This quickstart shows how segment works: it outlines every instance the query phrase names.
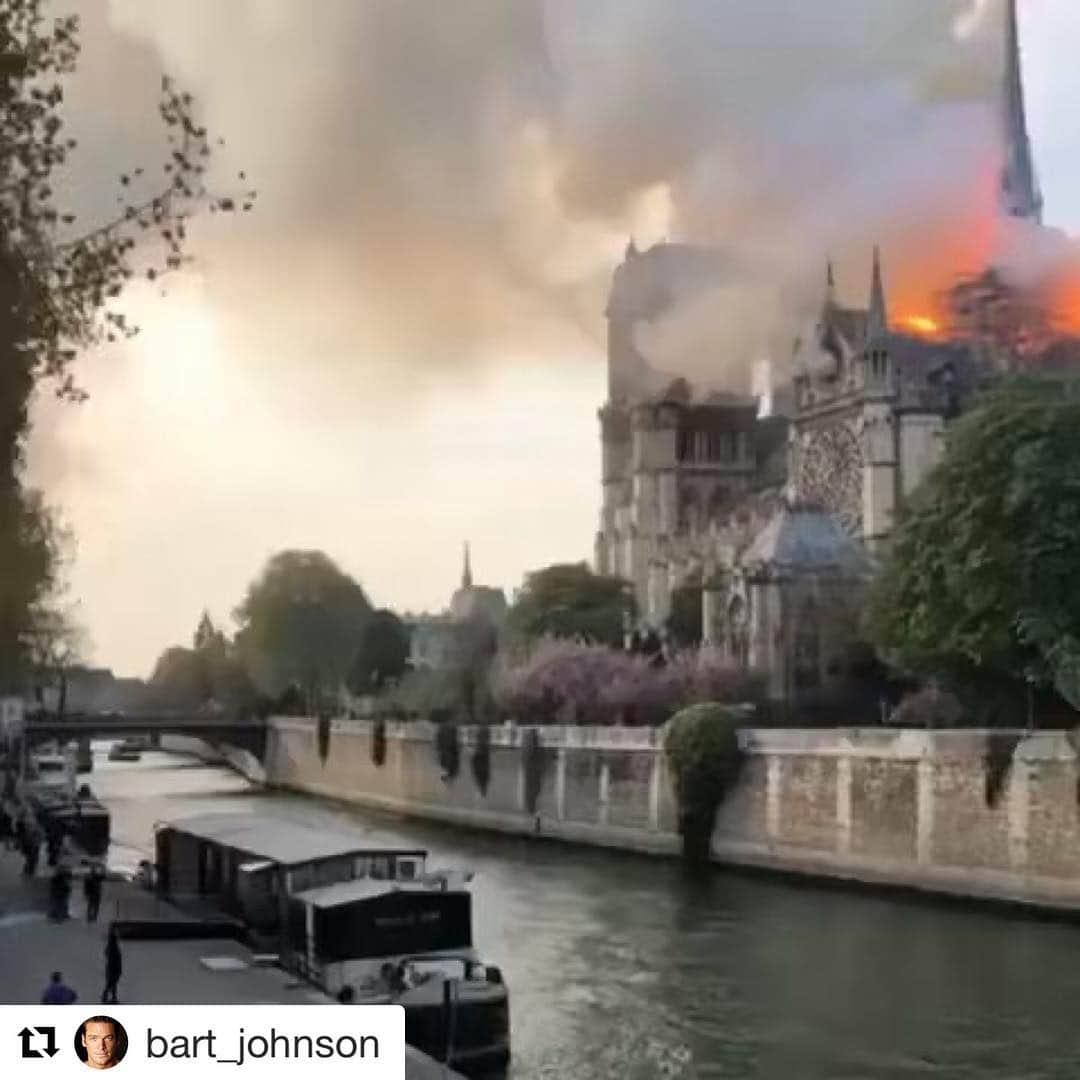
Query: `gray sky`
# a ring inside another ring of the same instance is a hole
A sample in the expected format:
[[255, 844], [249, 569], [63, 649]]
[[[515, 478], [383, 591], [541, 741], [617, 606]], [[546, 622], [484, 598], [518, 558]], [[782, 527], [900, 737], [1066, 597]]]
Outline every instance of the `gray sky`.
[[[745, 272], [741, 288], [716, 297], [708, 312], [659, 329], [650, 346], [700, 379], [741, 380], [793, 325], [793, 310], [817, 289], [824, 250], [838, 256], [842, 285], [859, 298], [872, 242], [882, 241], [897, 294], [911, 293], [938, 238], [967, 213], [992, 150], [996, 4], [954, 0], [828, 0], [793, 7], [787, 0], [550, 0], [532, 3], [299, 0], [84, 0], [84, 64], [68, 95], [71, 124], [82, 139], [70, 197], [87, 221], [110, 208], [117, 173], [160, 155], [154, 116], [156, 84], [167, 69], [197, 95], [207, 123], [229, 141], [218, 162], [223, 179], [243, 168], [261, 193], [257, 213], [195, 228], [195, 269], [170, 284], [168, 297], [137, 291], [127, 303], [145, 328], [135, 343], [86, 356], [79, 369], [91, 400], [78, 408], [39, 404], [31, 471], [79, 537], [71, 585], [101, 662], [124, 674], [145, 674], [166, 645], [189, 640], [203, 606], [224, 623], [269, 554], [286, 547], [323, 548], [362, 583], [376, 603], [400, 610], [441, 609], [460, 574], [462, 541], [470, 539], [478, 581], [513, 588], [528, 568], [591, 555], [599, 482], [596, 413], [604, 388], [602, 308], [608, 280], [631, 231], [645, 244], [669, 235], [723, 245]], [[1051, 223], [1080, 233], [1079, 6], [1072, 0], [1023, 0], [1022, 11], [1030, 117]]]

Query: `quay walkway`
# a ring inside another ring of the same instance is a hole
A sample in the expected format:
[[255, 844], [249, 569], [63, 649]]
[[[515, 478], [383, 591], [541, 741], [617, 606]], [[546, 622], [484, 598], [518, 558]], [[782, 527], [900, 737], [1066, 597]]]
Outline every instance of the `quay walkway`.
[[[104, 950], [109, 924], [113, 919], [174, 919], [182, 917], [180, 912], [129, 882], [107, 881], [97, 923], [87, 923], [80, 879], [74, 879], [70, 918], [60, 923], [47, 919], [49, 870], [42, 866], [33, 880], [21, 877], [22, 857], [0, 844], [0, 1004], [25, 1004], [38, 1002], [53, 970], [62, 971], [65, 981], [88, 1006], [99, 1001], [104, 982]], [[231, 940], [121, 940], [124, 973], [119, 985], [120, 1002], [130, 1004], [328, 1004], [330, 998], [278, 968], [252, 965], [250, 952]], [[463, 1079], [411, 1048], [406, 1049], [406, 1080], [459, 1080]], [[206, 958], [228, 958], [213, 969], [202, 962]]]

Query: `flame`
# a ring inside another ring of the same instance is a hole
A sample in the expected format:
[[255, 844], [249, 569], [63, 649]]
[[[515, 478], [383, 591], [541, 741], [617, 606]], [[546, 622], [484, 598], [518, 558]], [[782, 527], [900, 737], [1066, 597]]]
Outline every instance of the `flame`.
[[1080, 260], [1063, 269], [1047, 289], [1049, 313], [1051, 322], [1055, 330], [1071, 336], [1080, 336]]
[[[947, 295], [959, 279], [979, 273], [991, 264], [1000, 241], [999, 192], [1000, 160], [989, 158], [979, 164], [963, 205], [952, 205], [949, 212], [896, 239], [896, 259], [885, 263], [887, 295], [891, 324], [900, 332], [928, 339], [942, 340], [948, 337], [951, 319]], [[934, 242], [925, 243], [928, 234]]]
[[899, 317], [896, 324], [902, 329], [920, 337], [936, 338], [942, 336], [942, 324], [935, 318], [926, 314], [913, 314]]

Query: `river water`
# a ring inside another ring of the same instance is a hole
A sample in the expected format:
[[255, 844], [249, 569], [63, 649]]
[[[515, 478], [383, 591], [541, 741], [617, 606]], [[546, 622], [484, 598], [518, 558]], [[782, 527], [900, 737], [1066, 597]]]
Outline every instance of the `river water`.
[[512, 994], [513, 1080], [638, 1080], [720, 1078], [855, 1080], [859, 1078], [1007, 1078], [1017, 1080], [1080, 1078], [1080, 928], [1008, 918], [997, 914], [750, 878], [717, 869], [692, 876], [677, 862], [404, 822], [308, 797], [262, 793], [228, 770], [152, 752], [138, 764], [108, 763], [98, 753], [92, 785], [113, 811], [114, 862], [131, 863], [151, 851], [153, 822], [194, 812], [258, 809], [311, 822], [331, 822], [429, 848], [431, 865], [474, 870], [474, 936], [482, 956], [503, 967]]

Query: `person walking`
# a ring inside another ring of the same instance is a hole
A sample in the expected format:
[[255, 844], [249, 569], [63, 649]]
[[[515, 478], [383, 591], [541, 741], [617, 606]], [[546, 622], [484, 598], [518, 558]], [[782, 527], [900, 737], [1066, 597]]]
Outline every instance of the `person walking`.
[[77, 993], [63, 982], [62, 972], [54, 971], [51, 975], [51, 980], [42, 995], [40, 1004], [47, 1005], [67, 1005], [75, 1003], [78, 997]]
[[51, 818], [46, 820], [45, 831], [45, 838], [48, 866], [53, 869], [58, 865], [61, 848], [61, 831], [55, 822]]
[[56, 873], [59, 879], [58, 892], [58, 916], [61, 921], [67, 920], [70, 915], [70, 901], [72, 890], [72, 877], [70, 869], [66, 865], [60, 865]]
[[102, 1003], [118, 1004], [118, 986], [122, 973], [122, 956], [115, 927], [110, 929], [105, 951], [105, 986], [101, 998]]
[[83, 888], [86, 905], [86, 917], [88, 922], [95, 922], [98, 916], [103, 890], [104, 876], [100, 864], [94, 863], [90, 868], [88, 873], [84, 879]]
[[60, 872], [57, 870], [52, 873], [49, 883], [49, 903], [48, 916], [50, 920], [56, 921], [60, 921], [60, 911], [62, 884]]
[[50, 881], [50, 887], [49, 891], [50, 905], [49, 917], [55, 921], [65, 921], [69, 916], [69, 905], [71, 890], [71, 880], [70, 873], [66, 868], [61, 866], [55, 870]]
[[36, 832], [28, 829], [24, 850], [24, 856], [25, 860], [23, 872], [25, 877], [35, 877], [40, 855], [40, 840]]

